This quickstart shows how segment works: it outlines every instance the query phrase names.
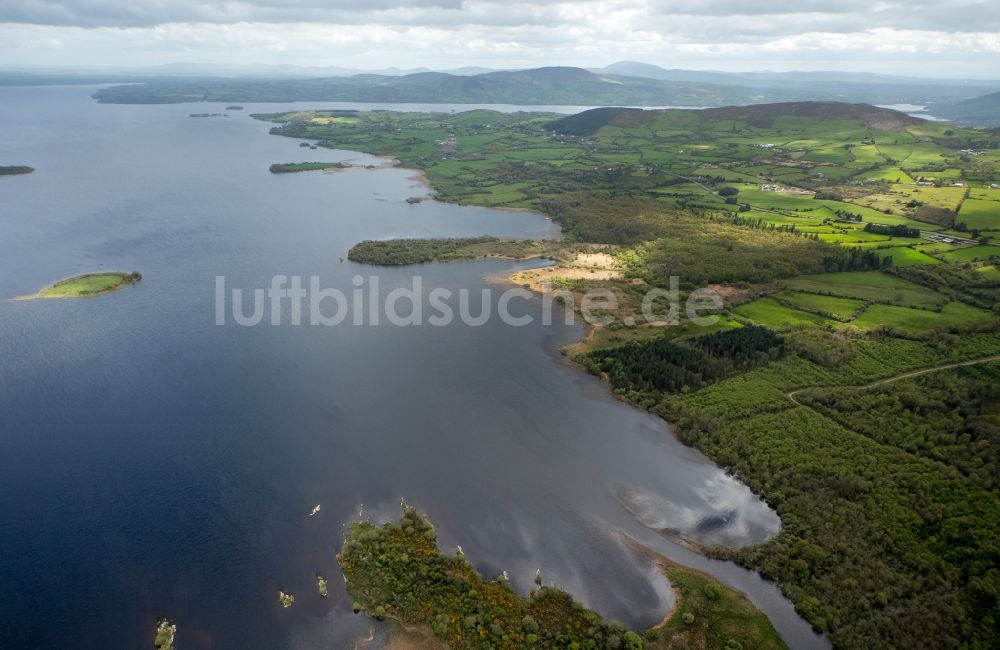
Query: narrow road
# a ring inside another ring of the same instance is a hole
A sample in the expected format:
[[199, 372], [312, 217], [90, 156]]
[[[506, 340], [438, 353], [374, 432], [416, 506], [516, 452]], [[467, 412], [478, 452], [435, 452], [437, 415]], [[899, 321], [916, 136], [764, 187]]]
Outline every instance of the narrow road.
[[[938, 366], [910, 371], [861, 386], [856, 388], [864, 390], [912, 377], [939, 371], [960, 367], [974, 365], [996, 361], [1000, 361], [1000, 355], [994, 355], [986, 357]], [[823, 388], [820, 386], [802, 388], [786, 393], [785, 396], [794, 404], [798, 406], [805, 406], [795, 399], [795, 396], [803, 391], [815, 388]], [[828, 388], [842, 388], [851, 386], [831, 386]]]

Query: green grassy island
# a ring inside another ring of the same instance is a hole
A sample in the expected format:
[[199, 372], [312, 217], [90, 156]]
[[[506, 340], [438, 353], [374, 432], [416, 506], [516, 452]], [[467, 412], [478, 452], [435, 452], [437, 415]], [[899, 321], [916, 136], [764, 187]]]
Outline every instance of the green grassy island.
[[156, 635], [154, 641], [154, 647], [160, 650], [174, 650], [174, 640], [177, 630], [177, 626], [167, 619], [164, 618], [157, 621]]
[[269, 167], [269, 171], [274, 174], [321, 170], [330, 169], [342, 169], [348, 166], [338, 162], [304, 162], [302, 163], [279, 163], [273, 164]]
[[[712, 329], [683, 320], [675, 326], [632, 326], [624, 318], [592, 330], [584, 343], [566, 352], [607, 382], [617, 396], [674, 422], [677, 435], [739, 478], [773, 507], [783, 522], [778, 536], [761, 545], [740, 550], [704, 549], [710, 555], [733, 560], [777, 582], [803, 616], [841, 648], [959, 647], [988, 648], [1000, 646], [1000, 488], [996, 479], [1000, 433], [998, 378], [1000, 289], [1000, 140], [999, 132], [926, 121], [872, 106], [824, 101], [697, 110], [595, 109], [568, 117], [475, 110], [455, 114], [309, 111], [256, 116], [277, 123], [271, 132], [331, 147], [396, 157], [402, 165], [423, 171], [438, 200], [463, 204], [537, 210], [562, 225], [564, 240], [551, 246], [576, 247], [557, 267], [519, 272], [533, 288], [553, 286], [579, 294], [591, 288], [610, 288], [625, 313], [634, 314], [645, 293], [679, 275], [681, 298], [707, 284], [725, 299], [723, 319]], [[384, 265], [475, 258], [516, 245], [492, 240], [365, 242], [351, 251], [355, 260]], [[359, 560], [345, 569], [363, 603], [415, 618], [381, 590], [365, 601], [365, 573], [383, 570]], [[400, 575], [399, 593], [418, 593], [418, 576]], [[467, 629], [449, 618], [446, 632]], [[418, 618], [433, 623], [437, 609]]]
[[19, 175], [32, 173], [35, 169], [29, 166], [19, 165], [11, 165], [9, 166], [0, 166], [0, 176], [9, 175]]
[[405, 504], [400, 523], [377, 526], [369, 522], [353, 523], [338, 557], [357, 611], [365, 611], [377, 619], [391, 618], [404, 626], [424, 628], [453, 649], [502, 648], [623, 648], [628, 649], [686, 647], [782, 649], [786, 647], [766, 618], [743, 595], [719, 585], [706, 576], [659, 558], [654, 559], [670, 578], [679, 600], [662, 623], [643, 635], [624, 629], [619, 623], [603, 621], [598, 614], [581, 606], [567, 593], [555, 587], [543, 585], [540, 574], [529, 597], [521, 597], [512, 590], [505, 574], [495, 579], [484, 579], [460, 553], [453, 557], [444, 554], [437, 548], [435, 532], [427, 520]]
[[19, 300], [71, 298], [90, 297], [113, 292], [141, 281], [143, 275], [138, 272], [126, 273], [116, 272], [84, 274], [63, 280], [43, 289], [36, 294], [19, 298]]

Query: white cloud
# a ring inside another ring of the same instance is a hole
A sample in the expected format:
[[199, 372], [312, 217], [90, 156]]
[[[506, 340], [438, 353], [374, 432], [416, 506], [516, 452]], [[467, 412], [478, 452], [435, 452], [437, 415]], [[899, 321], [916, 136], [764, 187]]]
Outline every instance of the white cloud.
[[7, 64], [121, 64], [123, 51], [132, 65], [148, 65], [182, 60], [233, 63], [282, 63], [372, 68], [391, 66], [453, 67], [463, 65], [515, 67], [551, 64], [597, 66], [621, 59], [638, 59], [670, 67], [752, 69], [868, 69], [874, 71], [989, 77], [1000, 77], [1000, 4], [957, 0], [899, 2], [895, 0], [809, 0], [766, 2], [727, 0], [597, 0], [569, 2], [536, 2], [488, 0], [238, 0], [203, 2], [188, 0], [74, 0], [4, 0], [0, 5], [0, 61]]

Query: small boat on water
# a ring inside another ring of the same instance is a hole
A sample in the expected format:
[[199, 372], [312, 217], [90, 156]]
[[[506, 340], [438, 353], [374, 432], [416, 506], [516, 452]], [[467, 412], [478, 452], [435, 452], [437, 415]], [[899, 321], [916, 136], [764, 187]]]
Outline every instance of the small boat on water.
[[309, 516], [313, 516], [317, 514], [321, 509], [321, 507], [318, 503], [312, 510], [309, 514]]

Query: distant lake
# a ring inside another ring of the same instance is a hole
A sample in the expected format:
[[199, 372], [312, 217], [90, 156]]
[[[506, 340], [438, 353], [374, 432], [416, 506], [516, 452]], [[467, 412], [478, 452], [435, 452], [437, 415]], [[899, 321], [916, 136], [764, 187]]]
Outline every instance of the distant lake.
[[[378, 274], [384, 291], [408, 284], [416, 272], [430, 285], [480, 292], [496, 274], [540, 263], [474, 262], [384, 270], [345, 262], [348, 248], [361, 239], [480, 235], [538, 238], [556, 236], [557, 228], [541, 215], [426, 202], [408, 205], [406, 197], [427, 192], [410, 171], [399, 168], [271, 175], [270, 163], [303, 161], [381, 162], [357, 152], [301, 149], [297, 140], [268, 135], [269, 124], [250, 119], [250, 113], [289, 110], [293, 105], [248, 105], [226, 117], [190, 118], [190, 112], [225, 112], [225, 105], [104, 106], [89, 99], [94, 87], [0, 88], [0, 164], [31, 164], [35, 174], [0, 179], [0, 300], [28, 293], [65, 276], [102, 269], [143, 272], [143, 282], [111, 296], [74, 300], [0, 303], [0, 648], [151, 648], [155, 617], [168, 616], [179, 624], [178, 648], [351, 648], [355, 638], [384, 630], [352, 612], [335, 559], [347, 523], [360, 516], [394, 520], [402, 497], [430, 516], [447, 551], [460, 544], [471, 561], [488, 576], [507, 570], [517, 590], [527, 592], [536, 570], [605, 615], [639, 628], [659, 620], [673, 596], [656, 570], [624, 549], [613, 531], [622, 530], [683, 563], [702, 568], [751, 595], [795, 647], [823, 646], [774, 586], [731, 564], [706, 560], [652, 530], [668, 527], [709, 543], [742, 544], [764, 541], [779, 530], [773, 511], [697, 452], [677, 443], [662, 420], [615, 400], [602, 383], [563, 360], [557, 349], [582, 335], [577, 326], [507, 327], [495, 319], [480, 327], [214, 325], [214, 278], [224, 275], [230, 287], [265, 288], [275, 274], [319, 275], [325, 285], [350, 291], [353, 276]], [[330, 578], [330, 598], [319, 599], [313, 577], [318, 571]], [[279, 587], [298, 597], [287, 611], [277, 604]], [[521, 302], [521, 311], [538, 315], [541, 300]]]
[[943, 122], [948, 120], [934, 116], [927, 112], [928, 106], [916, 104], [904, 104], [879, 105], [879, 107], [902, 112], [912, 116], [927, 120]]

